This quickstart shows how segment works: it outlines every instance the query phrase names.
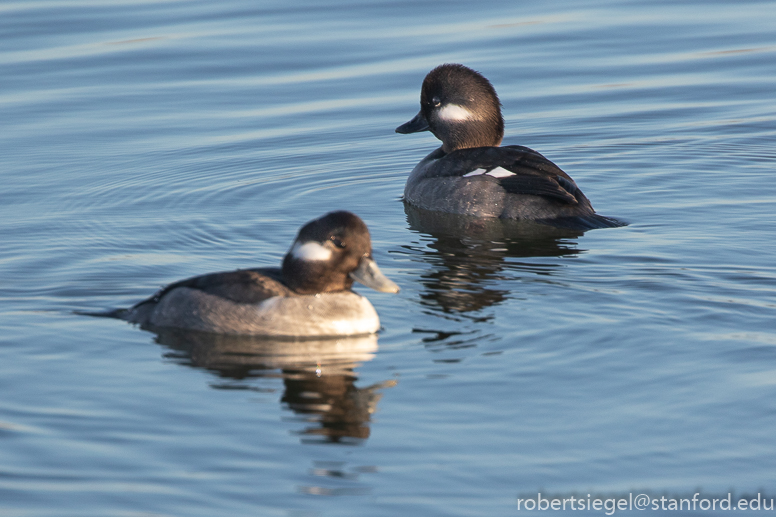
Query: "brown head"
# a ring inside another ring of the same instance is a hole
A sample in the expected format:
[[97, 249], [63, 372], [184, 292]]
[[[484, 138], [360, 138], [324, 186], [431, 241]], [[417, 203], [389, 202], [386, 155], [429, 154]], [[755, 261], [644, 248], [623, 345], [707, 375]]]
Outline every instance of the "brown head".
[[339, 211], [329, 213], [304, 225], [300, 230], [291, 248], [284, 258], [282, 268], [284, 284], [299, 294], [310, 294], [341, 291], [350, 289], [354, 280], [364, 284], [376, 290], [386, 292], [398, 292], [398, 286], [382, 275], [372, 257], [371, 242], [369, 232], [363, 221], [356, 215], [346, 211]]
[[396, 129], [398, 133], [411, 133], [429, 130], [443, 142], [443, 149], [447, 154], [458, 149], [489, 146], [498, 146], [503, 138], [504, 124], [501, 112], [501, 105], [495, 90], [489, 81], [476, 71], [459, 64], [443, 64], [429, 72], [423, 82], [421, 93], [421, 111], [411, 120]]

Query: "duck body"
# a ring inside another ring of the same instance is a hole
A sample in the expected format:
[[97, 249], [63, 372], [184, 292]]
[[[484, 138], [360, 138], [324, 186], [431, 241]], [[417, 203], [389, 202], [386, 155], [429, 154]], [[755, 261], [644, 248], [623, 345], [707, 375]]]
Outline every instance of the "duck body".
[[588, 228], [620, 226], [620, 222], [597, 214], [589, 201], [569, 175], [538, 152], [523, 146], [499, 146], [502, 140], [504, 125], [498, 98], [492, 85], [480, 74], [462, 65], [445, 64], [431, 71], [424, 80], [421, 92], [421, 110], [414, 118], [396, 129], [397, 133], [411, 133], [429, 130], [444, 144], [424, 158], [411, 172], [404, 190], [404, 201], [421, 209], [471, 216], [533, 221], [562, 226]]
[[398, 287], [382, 275], [371, 256], [371, 245], [367, 228], [358, 217], [347, 212], [333, 212], [304, 226], [284, 259], [282, 268], [245, 269], [197, 276], [168, 285], [149, 298], [128, 309], [116, 312], [116, 317], [147, 327], [167, 327], [223, 334], [278, 336], [297, 338], [362, 335], [376, 332], [380, 327], [379, 317], [368, 299], [350, 290], [354, 280], [383, 292], [398, 292]]
[[568, 175], [553, 163], [538, 153], [526, 147], [518, 146], [484, 147], [457, 150], [447, 154], [440, 148], [428, 155], [412, 171], [405, 186], [404, 197], [407, 202], [420, 208], [480, 217], [496, 217], [510, 219], [539, 220], [580, 216], [589, 216], [596, 214], [589, 201]]
[[124, 320], [153, 327], [171, 327], [222, 334], [305, 337], [362, 335], [374, 333], [380, 328], [379, 317], [368, 299], [350, 290], [331, 293], [301, 294], [294, 293], [278, 280], [281, 269], [253, 269], [203, 275], [170, 285], [152, 298], [130, 308]]

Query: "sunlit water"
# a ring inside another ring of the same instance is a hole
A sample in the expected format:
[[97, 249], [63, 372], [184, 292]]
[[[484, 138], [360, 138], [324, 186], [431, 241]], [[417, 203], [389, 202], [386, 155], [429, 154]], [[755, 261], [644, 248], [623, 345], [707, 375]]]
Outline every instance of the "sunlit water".
[[[714, 494], [776, 494], [776, 149], [776, 9], [772, 2], [384, 2], [341, 3], [144, 1], [65, 1], [0, 3], [0, 471], [0, 514], [9, 516], [286, 515], [517, 515], [516, 498], [534, 494]], [[131, 305], [170, 281], [205, 272], [278, 264], [301, 224], [332, 209], [351, 209], [368, 222], [379, 266], [403, 288], [398, 296], [359, 290], [373, 301], [385, 329], [375, 338], [301, 344], [142, 331], [123, 322], [73, 314]], [[442, 62], [461, 62], [486, 74], [501, 95], [507, 126], [505, 143], [535, 147], [573, 176], [600, 213], [627, 220], [628, 227], [571, 234], [528, 230], [505, 236], [497, 227], [458, 233], [433, 218], [407, 210], [399, 199], [410, 168], [438, 144], [431, 134], [397, 135], [392, 130], [416, 114], [423, 75]]]

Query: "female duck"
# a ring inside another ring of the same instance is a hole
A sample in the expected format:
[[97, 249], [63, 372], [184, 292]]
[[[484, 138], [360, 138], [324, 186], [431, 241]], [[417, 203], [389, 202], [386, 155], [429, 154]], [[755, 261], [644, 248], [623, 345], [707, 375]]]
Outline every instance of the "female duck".
[[459, 64], [443, 64], [430, 72], [424, 79], [421, 92], [421, 110], [413, 119], [397, 128], [395, 132], [405, 134], [429, 130], [442, 142], [442, 146], [423, 159], [410, 174], [404, 192], [404, 200], [414, 206], [428, 210], [475, 216], [537, 221], [556, 225], [589, 228], [618, 226], [622, 223], [596, 214], [589, 201], [571, 178], [556, 165], [537, 152], [525, 147], [516, 145], [499, 147], [505, 131], [500, 102], [492, 84], [476, 71]]
[[373, 307], [367, 299], [350, 290], [354, 280], [381, 292], [398, 292], [398, 286], [382, 274], [373, 260], [369, 232], [362, 220], [352, 213], [340, 211], [330, 213], [303, 226], [282, 263], [282, 268], [249, 269], [203, 275], [176, 282], [164, 288], [151, 297], [126, 310], [118, 311], [113, 315], [134, 323], [154, 327], [171, 327], [216, 333], [303, 337], [338, 336], [370, 334], [379, 330], [379, 319]]

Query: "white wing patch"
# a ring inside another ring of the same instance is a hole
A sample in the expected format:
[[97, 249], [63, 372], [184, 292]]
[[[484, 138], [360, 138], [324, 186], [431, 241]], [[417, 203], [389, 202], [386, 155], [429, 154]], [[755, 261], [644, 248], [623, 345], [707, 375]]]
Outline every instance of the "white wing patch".
[[498, 178], [502, 178], [516, 175], [514, 173], [505, 169], [501, 167], [498, 167], [490, 171], [486, 174]]
[[308, 242], [303, 244], [296, 242], [292, 248], [291, 253], [294, 258], [305, 261], [325, 261], [330, 259], [332, 254], [331, 250], [328, 249], [316, 242]]
[[463, 177], [469, 177], [474, 176], [481, 175], [485, 174], [497, 178], [503, 178], [516, 175], [514, 173], [505, 169], [501, 167], [498, 167], [488, 171], [485, 169], [477, 169], [471, 172], [464, 175]]
[[478, 118], [470, 111], [462, 106], [454, 104], [447, 104], [438, 111], [438, 117], [445, 121], [464, 121]]

